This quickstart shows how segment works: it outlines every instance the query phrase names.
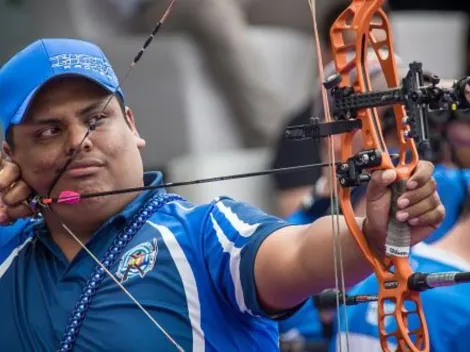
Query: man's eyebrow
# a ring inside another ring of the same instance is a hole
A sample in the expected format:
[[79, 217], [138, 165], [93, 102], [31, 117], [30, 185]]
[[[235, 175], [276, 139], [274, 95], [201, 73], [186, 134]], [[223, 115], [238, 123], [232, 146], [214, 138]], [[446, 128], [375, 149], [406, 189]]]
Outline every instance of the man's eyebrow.
[[86, 115], [98, 109], [99, 108], [102, 110], [105, 105], [104, 106], [104, 102], [107, 101], [107, 99], [105, 99], [105, 101], [102, 100], [97, 101], [80, 110], [77, 114], [81, 116]]
[[53, 125], [58, 124], [62, 121], [60, 119], [54, 118], [38, 118], [36, 119], [30, 119], [23, 124], [26, 125]]
[[[108, 99], [102, 99], [104, 100], [99, 100], [92, 103], [77, 112], [78, 116], [85, 116], [92, 112], [97, 110], [101, 112], [106, 105]], [[62, 122], [62, 120], [58, 118], [52, 117], [41, 117], [31, 118], [24, 119], [26, 124], [35, 125], [41, 125], [58, 124]]]

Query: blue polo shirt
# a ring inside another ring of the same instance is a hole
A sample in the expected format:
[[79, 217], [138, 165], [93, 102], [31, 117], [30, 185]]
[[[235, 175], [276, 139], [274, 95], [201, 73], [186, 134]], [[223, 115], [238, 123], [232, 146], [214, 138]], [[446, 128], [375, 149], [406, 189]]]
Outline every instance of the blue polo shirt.
[[[147, 220], [123, 250], [111, 270], [126, 288], [185, 351], [278, 351], [278, 334], [276, 322], [270, 319], [258, 304], [254, 279], [254, 261], [258, 248], [265, 238], [288, 223], [279, 218], [268, 215], [247, 204], [221, 196], [208, 204], [196, 205], [184, 200], [170, 199]], [[70, 263], [66, 259], [61, 251], [49, 237], [43, 221], [39, 219], [21, 223], [7, 230], [9, 240], [0, 242], [0, 351], [5, 352], [56, 351], [59, 347], [59, 343], [82, 291], [97, 265], [83, 249]], [[88, 309], [75, 342], [74, 351], [177, 351], [175, 347], [106, 274], [94, 295], [92, 303]], [[88, 242], [87, 247], [99, 258], [103, 257], [116, 236], [140, 208], [153, 197], [166, 194], [163, 189], [142, 193], [121, 212], [107, 221]], [[145, 185], [162, 183], [161, 173], [145, 173]], [[0, 238], [6, 238], [6, 228], [0, 228]]]

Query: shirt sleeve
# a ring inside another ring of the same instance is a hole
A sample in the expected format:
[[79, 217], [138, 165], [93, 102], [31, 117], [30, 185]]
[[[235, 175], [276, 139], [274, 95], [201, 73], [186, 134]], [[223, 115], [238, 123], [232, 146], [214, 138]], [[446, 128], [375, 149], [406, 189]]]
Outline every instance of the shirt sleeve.
[[262, 242], [275, 231], [291, 224], [277, 217], [268, 215], [254, 207], [242, 202], [237, 202], [228, 198], [219, 198], [211, 206], [203, 228], [204, 250], [204, 261], [217, 290], [226, 302], [239, 312], [248, 314], [252, 316], [275, 318], [263, 311], [258, 302], [254, 274], [254, 263], [257, 252]]
[[32, 222], [31, 219], [20, 219], [12, 225], [8, 226], [4, 226], [0, 227], [0, 274], [2, 271], [2, 265], [13, 258], [23, 247], [30, 240], [31, 236], [30, 232], [26, 230]]

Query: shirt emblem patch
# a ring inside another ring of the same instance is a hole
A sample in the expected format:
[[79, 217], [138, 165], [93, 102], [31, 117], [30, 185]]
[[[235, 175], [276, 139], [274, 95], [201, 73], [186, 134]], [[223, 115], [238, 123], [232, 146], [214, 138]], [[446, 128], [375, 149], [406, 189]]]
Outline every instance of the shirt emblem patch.
[[158, 244], [156, 239], [154, 238], [152, 242], [146, 242], [136, 246], [126, 252], [121, 259], [117, 270], [116, 275], [121, 281], [122, 283], [138, 275], [142, 278], [150, 271], [154, 268], [158, 251]]

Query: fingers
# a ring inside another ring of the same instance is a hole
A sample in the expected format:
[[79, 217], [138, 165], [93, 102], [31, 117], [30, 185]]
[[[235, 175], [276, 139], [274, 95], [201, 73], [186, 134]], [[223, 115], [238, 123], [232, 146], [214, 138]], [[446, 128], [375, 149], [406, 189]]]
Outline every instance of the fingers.
[[414, 226], [419, 225], [432, 225], [432, 224], [436, 225], [442, 221], [445, 214], [445, 209], [441, 203], [440, 198], [437, 192], [433, 192], [431, 195], [422, 199], [418, 202], [404, 209], [397, 212], [396, 217], [398, 221], [408, 221], [409, 224]]
[[437, 186], [435, 179], [432, 176], [424, 185], [411, 191], [408, 191], [404, 193], [397, 199], [397, 203], [398, 209], [403, 209], [411, 206], [419, 202], [428, 197], [429, 197], [435, 193]]
[[[13, 219], [28, 217], [34, 215], [32, 210], [27, 203], [27, 199], [28, 200], [32, 192], [28, 185], [24, 181], [20, 180], [14, 183], [2, 197], [3, 202], [6, 206], [4, 213], [7, 217], [4, 221], [10, 222]], [[0, 215], [0, 222], [1, 220], [1, 213]]]
[[419, 161], [412, 176], [411, 176], [407, 182], [407, 189], [412, 190], [421, 187], [427, 183], [432, 177], [434, 169], [434, 165], [427, 161]]
[[445, 209], [443, 205], [440, 205], [440, 206], [434, 209], [433, 210], [423, 214], [421, 216], [411, 219], [408, 223], [412, 226], [431, 226], [435, 228], [436, 228], [441, 224], [445, 217]]
[[8, 224], [11, 220], [9, 217], [7, 210], [7, 208], [2, 204], [0, 207], [0, 225], [4, 225]]
[[445, 216], [445, 210], [440, 200], [440, 198], [436, 190], [437, 187], [436, 182], [432, 176], [434, 169], [434, 165], [426, 161], [420, 161], [417, 165], [415, 172], [407, 182], [407, 189], [410, 190], [400, 196], [397, 201], [398, 211], [396, 217], [398, 221], [407, 222], [412, 226], [423, 225], [437, 226], [442, 222]]
[[20, 181], [16, 182], [11, 186], [8, 189], [4, 194], [2, 199], [4, 204], [10, 207], [13, 206], [18, 205], [24, 201], [29, 199], [32, 192], [29, 186], [23, 181], [19, 180]]
[[10, 162], [8, 162], [4, 160], [2, 160], [0, 166], [1, 166], [0, 173], [0, 192], [2, 192], [9, 188], [16, 181], [17, 181], [20, 176], [20, 170], [18, 166]]
[[34, 214], [32, 210], [29, 206], [24, 203], [21, 203], [18, 205], [6, 207], [6, 214], [10, 222], [12, 218], [13, 219], [15, 220], [21, 218], [30, 217], [34, 215]]
[[27, 203], [27, 201], [32, 193], [31, 189], [24, 181], [20, 179], [20, 170], [17, 165], [4, 159], [0, 159], [0, 225], [6, 225], [19, 218], [29, 217], [35, 214], [34, 213]]
[[395, 181], [397, 175], [396, 170], [390, 169], [386, 170], [376, 171], [372, 173], [372, 176], [368, 186], [367, 193], [367, 202], [374, 202], [380, 200], [389, 190], [388, 186]]

